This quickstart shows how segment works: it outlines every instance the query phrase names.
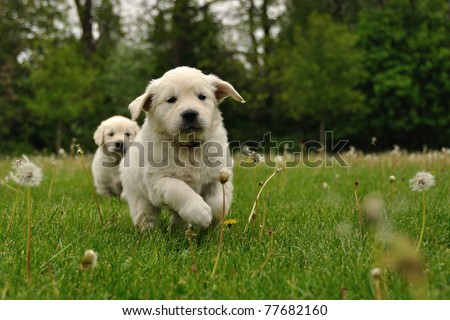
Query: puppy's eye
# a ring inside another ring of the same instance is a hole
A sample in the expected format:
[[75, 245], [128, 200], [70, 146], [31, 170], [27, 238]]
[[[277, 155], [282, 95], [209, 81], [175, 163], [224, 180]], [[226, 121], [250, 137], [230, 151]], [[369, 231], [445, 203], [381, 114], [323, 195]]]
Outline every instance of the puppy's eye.
[[130, 137], [132, 135], [130, 133], [126, 132], [125, 135], [126, 137]]
[[171, 104], [175, 103], [177, 100], [177, 98], [172, 96], [170, 97], [165, 101]]
[[199, 100], [205, 100], [207, 97], [203, 94], [199, 94], [198, 97]]
[[108, 132], [108, 136], [113, 136], [114, 134], [114, 132], [110, 132], [109, 134]]

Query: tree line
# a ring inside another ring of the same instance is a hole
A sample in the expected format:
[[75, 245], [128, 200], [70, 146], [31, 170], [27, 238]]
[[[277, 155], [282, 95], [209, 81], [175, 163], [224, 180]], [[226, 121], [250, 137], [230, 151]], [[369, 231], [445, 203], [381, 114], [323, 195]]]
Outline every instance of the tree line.
[[215, 74], [233, 84], [247, 102], [243, 105], [226, 101], [220, 106], [231, 140], [260, 140], [267, 131], [278, 140], [293, 141], [298, 145], [309, 140], [324, 140], [324, 131], [333, 131], [335, 139], [347, 139], [358, 148], [369, 151], [385, 150], [396, 144], [412, 150], [448, 146], [450, 135], [450, 0], [440, 0], [175, 0], [131, 1], [138, 9], [133, 23], [123, 21], [121, 0], [0, 0], [0, 150], [4, 153], [29, 152], [33, 150], [54, 152], [62, 148], [66, 149], [74, 139], [88, 150], [94, 150], [92, 134], [99, 122], [115, 114], [128, 115], [127, 105], [142, 92], [149, 80], [176, 66], [187, 65]]

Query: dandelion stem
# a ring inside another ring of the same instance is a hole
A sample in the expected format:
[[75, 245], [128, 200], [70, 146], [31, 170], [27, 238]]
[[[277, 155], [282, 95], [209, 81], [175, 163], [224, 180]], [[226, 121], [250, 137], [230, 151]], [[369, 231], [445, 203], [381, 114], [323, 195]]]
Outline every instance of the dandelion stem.
[[266, 205], [265, 196], [263, 199], [263, 214], [262, 225], [261, 225], [259, 234], [258, 239], [260, 240], [262, 236], [263, 231], [265, 227], [266, 215]]
[[[259, 273], [261, 273], [263, 269], [268, 262], [272, 254], [273, 250], [273, 235], [271, 232], [269, 235], [270, 238], [269, 249], [266, 257], [259, 269], [258, 272]], [[256, 274], [252, 275], [255, 276]]]
[[52, 172], [52, 174], [49, 187], [48, 190], [48, 199], [50, 199], [52, 195], [53, 186], [54, 182], [55, 170], [55, 165], [53, 165]]
[[426, 201], [425, 192], [422, 192], [422, 225], [419, 240], [416, 248], [416, 252], [418, 252], [419, 251], [423, 241], [423, 237], [425, 228], [426, 214]]
[[16, 190], [15, 188], [16, 193], [12, 211], [11, 215], [10, 220], [7, 227], [7, 232], [8, 232], [12, 223], [14, 217], [18, 202], [19, 190], [19, 185]]
[[28, 222], [27, 239], [27, 259], [26, 263], [27, 279], [27, 283], [29, 287], [31, 280], [31, 231], [31, 192], [29, 186], [27, 189], [27, 218]]
[[130, 256], [133, 257], [136, 250], [138, 246], [142, 240], [145, 234], [146, 233], [142, 233], [139, 237], [134, 246], [131, 252]]
[[188, 237], [189, 243], [189, 247], [191, 258], [192, 263], [191, 270], [191, 271], [196, 270], [197, 266], [196, 259], [195, 260], [195, 255], [193, 247], [193, 242], [191, 237]]
[[375, 292], [376, 298], [377, 300], [381, 300], [382, 298], [381, 294], [380, 281], [381, 280], [377, 279], [375, 281]]
[[362, 217], [361, 210], [358, 198], [357, 191], [357, 186], [355, 183], [355, 189], [354, 191], [356, 206], [359, 218], [360, 230], [361, 236], [363, 232], [363, 222]]
[[48, 271], [50, 276], [52, 280], [53, 290], [55, 296], [58, 297], [59, 295], [59, 291], [57, 287], [57, 283], [54, 277], [51, 265], [50, 263], [47, 263]]
[[222, 184], [223, 198], [222, 214], [221, 219], [221, 224], [219, 237], [219, 241], [217, 254], [215, 260], [214, 266], [211, 275], [211, 277], [213, 277], [216, 271], [218, 265], [222, 247], [223, 241], [224, 224], [225, 210], [225, 184]]
[[103, 219], [99, 203], [98, 197], [96, 192], [89, 174], [85, 163], [83, 153], [81, 152], [79, 152], [79, 154], [84, 170], [88, 180], [96, 203], [97, 209], [101, 223], [103, 224]]
[[244, 231], [245, 232], [247, 231], [249, 224], [255, 211], [256, 205], [257, 207], [258, 200], [263, 190], [266, 185], [271, 179], [274, 176], [278, 173], [281, 172], [277, 169], [268, 177], [261, 187], [256, 197], [252, 208], [246, 225]]

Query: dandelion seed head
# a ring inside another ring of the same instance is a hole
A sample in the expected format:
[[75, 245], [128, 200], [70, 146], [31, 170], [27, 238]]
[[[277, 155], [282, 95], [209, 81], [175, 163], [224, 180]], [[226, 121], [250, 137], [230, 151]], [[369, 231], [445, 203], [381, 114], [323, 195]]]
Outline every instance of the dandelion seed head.
[[84, 152], [80, 145], [78, 144], [75, 145], [77, 152], [77, 154], [82, 155], [84, 154]]
[[435, 182], [434, 176], [430, 173], [421, 171], [416, 174], [409, 182], [411, 190], [421, 192], [426, 191], [433, 186], [434, 186]]
[[284, 162], [284, 157], [280, 155], [277, 155], [274, 160], [277, 164], [283, 164]]
[[381, 278], [382, 272], [380, 268], [373, 268], [371, 271], [371, 273], [372, 277], [376, 280], [380, 280]]
[[374, 193], [367, 195], [364, 201], [363, 206], [363, 211], [369, 223], [374, 225], [378, 225], [384, 222], [384, 202], [382, 198], [379, 194]]
[[16, 183], [28, 187], [34, 187], [39, 186], [41, 182], [43, 177], [43, 173], [41, 168], [31, 161], [29, 160], [27, 156], [23, 155], [21, 159], [16, 160], [16, 161], [12, 166], [12, 170], [9, 174], [7, 178], [12, 180]]
[[400, 156], [402, 153], [402, 152], [399, 146], [395, 144], [393, 147], [393, 150], [390, 151], [390, 155], [396, 156]]
[[350, 146], [348, 151], [344, 154], [347, 156], [353, 158], [358, 156], [358, 152], [357, 152], [355, 147], [354, 146]]
[[219, 172], [219, 179], [222, 184], [225, 184], [229, 179], [232, 173], [231, 169], [224, 167]]
[[250, 158], [255, 165], [257, 165], [261, 162], [264, 162], [264, 157], [260, 155], [256, 152], [252, 150], [248, 146], [244, 145], [242, 148], [242, 154]]
[[327, 189], [329, 189], [329, 186], [327, 182], [323, 182], [322, 184], [322, 188], [326, 190]]
[[397, 178], [393, 175], [392, 174], [389, 178], [390, 183], [394, 183], [396, 179]]
[[83, 255], [81, 261], [81, 268], [84, 270], [92, 269], [96, 267], [97, 263], [98, 255], [94, 250], [90, 249], [88, 250], [86, 250]]
[[61, 147], [58, 151], [58, 156], [59, 156], [65, 159], [67, 158], [67, 154], [65, 150], [62, 148]]

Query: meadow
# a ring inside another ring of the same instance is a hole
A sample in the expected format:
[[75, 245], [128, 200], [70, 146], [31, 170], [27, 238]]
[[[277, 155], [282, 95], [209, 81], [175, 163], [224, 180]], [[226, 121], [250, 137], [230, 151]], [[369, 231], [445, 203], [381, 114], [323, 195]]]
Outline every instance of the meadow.
[[[0, 299], [377, 299], [450, 299], [450, 222], [449, 218], [450, 158], [448, 151], [410, 154], [395, 152], [369, 155], [347, 154], [348, 167], [332, 166], [285, 168], [268, 182], [259, 198], [255, 216], [244, 233], [245, 226], [260, 186], [275, 170], [261, 164], [253, 168], [235, 167], [234, 174], [235, 193], [232, 208], [227, 219], [235, 219], [237, 223], [224, 226], [222, 250], [216, 272], [211, 276], [219, 241], [219, 229], [203, 231], [194, 227], [187, 233], [183, 230], [168, 230], [170, 218], [165, 214], [152, 233], [141, 233], [133, 227], [126, 203], [116, 198], [99, 198], [103, 224], [100, 220], [92, 191], [80, 160], [72, 156], [65, 159], [36, 156], [30, 158], [43, 169], [44, 177], [40, 185], [30, 189], [32, 225], [29, 283], [27, 279], [27, 189], [5, 180], [0, 186], [0, 232], [1, 236], [0, 259]], [[410, 189], [409, 180], [422, 170], [432, 173], [437, 183], [426, 192], [426, 220], [422, 247], [415, 253], [422, 222], [422, 194]], [[81, 263], [83, 253], [90, 248], [98, 254], [97, 266], [83, 270]], [[6, 177], [15, 159], [4, 157], [0, 162], [0, 178]], [[373, 268], [380, 269], [373, 275]], [[91, 158], [86, 156], [87, 166]]]

